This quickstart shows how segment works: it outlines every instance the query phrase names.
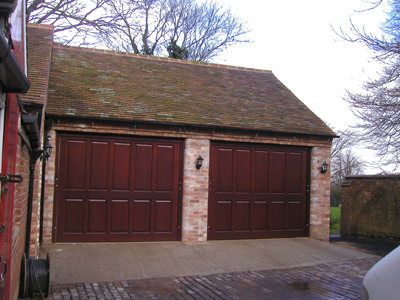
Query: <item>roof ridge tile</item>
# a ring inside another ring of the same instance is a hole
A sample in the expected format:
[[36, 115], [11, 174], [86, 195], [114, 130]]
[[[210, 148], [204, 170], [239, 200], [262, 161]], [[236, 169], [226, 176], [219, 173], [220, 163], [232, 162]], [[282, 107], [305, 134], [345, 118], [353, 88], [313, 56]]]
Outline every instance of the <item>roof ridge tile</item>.
[[237, 70], [250, 72], [265, 73], [272, 73], [272, 70], [266, 70], [254, 68], [243, 67], [231, 65], [228, 65], [217, 63], [194, 61], [184, 60], [166, 57], [145, 55], [144, 54], [140, 54], [118, 51], [113, 50], [83, 47], [76, 46], [64, 45], [58, 43], [54, 43], [52, 48], [56, 48], [60, 49], [65, 48], [78, 51], [91, 52], [113, 55], [120, 56], [124, 56], [133, 57], [152, 60], [165, 61], [181, 64], [185, 64], [196, 65], [206, 67], [211, 67], [223, 69]]

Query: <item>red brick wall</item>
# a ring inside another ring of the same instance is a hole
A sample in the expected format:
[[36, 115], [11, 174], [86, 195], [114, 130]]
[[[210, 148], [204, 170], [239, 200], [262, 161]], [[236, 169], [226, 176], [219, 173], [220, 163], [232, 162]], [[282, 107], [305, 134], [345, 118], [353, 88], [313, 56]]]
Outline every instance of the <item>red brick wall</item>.
[[389, 239], [400, 239], [400, 176], [355, 176], [346, 178], [342, 186], [341, 230], [342, 236], [365, 236]]
[[[27, 144], [28, 137], [23, 138], [24, 134], [21, 128], [20, 135], [18, 135], [17, 161], [16, 174], [22, 176], [23, 180], [21, 183], [11, 183], [15, 185], [14, 193], [13, 228], [12, 251], [12, 256], [11, 263], [9, 267], [11, 281], [10, 294], [10, 299], [18, 299], [20, 276], [21, 263], [25, 248], [26, 229], [27, 219], [27, 211], [29, 192], [29, 181], [30, 173], [29, 169], [30, 159], [30, 153]], [[39, 236], [40, 187], [41, 165], [41, 161], [39, 158], [36, 164], [36, 169], [34, 183], [34, 188], [32, 212], [31, 234], [30, 247], [30, 256], [38, 256], [39, 252], [39, 244], [38, 240]]]
[[57, 151], [57, 146], [55, 141], [56, 137], [55, 132], [51, 130], [50, 134], [51, 138], [51, 144], [53, 147], [52, 152], [46, 164], [44, 199], [44, 204], [43, 227], [43, 242], [49, 244], [52, 240], [53, 216], [53, 205], [55, 182], [55, 159]]
[[40, 200], [41, 186], [42, 162], [40, 158], [36, 161], [34, 179], [33, 193], [32, 206], [32, 219], [31, 224], [30, 247], [30, 256], [39, 256], [39, 239], [40, 217]]
[[[207, 223], [208, 201], [209, 167], [210, 140], [190, 139], [185, 139], [184, 162], [183, 190], [182, 209], [182, 241], [190, 243], [197, 242], [205, 242], [207, 239]], [[195, 166], [195, 162], [200, 154], [204, 160], [203, 165], [198, 171]]]
[[[180, 138], [185, 139], [183, 187], [182, 212], [182, 240], [186, 242], [200, 242], [206, 240], [207, 228], [208, 182], [208, 170], [209, 146], [211, 140], [250, 143], [256, 143], [303, 146], [310, 147], [311, 149], [310, 226], [310, 237], [325, 240], [329, 240], [329, 204], [330, 184], [329, 171], [325, 174], [320, 174], [320, 168], [323, 162], [330, 163], [330, 155], [331, 139], [322, 137], [296, 136], [272, 134], [254, 133], [236, 131], [206, 130], [182, 127], [153, 126], [132, 124], [123, 126], [119, 123], [85, 122], [64, 122], [60, 120], [53, 124], [53, 129], [50, 133], [54, 142], [58, 131], [68, 131], [72, 132], [135, 135], [146, 136]], [[53, 154], [47, 163], [46, 178], [44, 236], [44, 243], [52, 243], [52, 226], [54, 198], [55, 160], [57, 149], [53, 148]], [[204, 165], [197, 173], [194, 167], [194, 163], [199, 154], [205, 159]], [[202, 189], [193, 189], [194, 185], [202, 186]], [[53, 147], [57, 143], [53, 142]]]
[[330, 208], [330, 173], [329, 166], [326, 174], [321, 174], [321, 165], [326, 161], [330, 166], [330, 147], [322, 146], [313, 147], [311, 153], [311, 166], [310, 195], [310, 236], [322, 240], [329, 240], [329, 230]]
[[15, 183], [15, 190], [13, 224], [12, 256], [11, 265], [9, 269], [11, 281], [10, 295], [10, 299], [18, 299], [18, 293], [20, 274], [20, 268], [25, 246], [26, 215], [27, 211], [28, 186], [29, 184], [29, 152], [28, 147], [24, 144], [19, 135], [18, 140], [17, 161], [16, 174], [23, 177], [23, 183]]

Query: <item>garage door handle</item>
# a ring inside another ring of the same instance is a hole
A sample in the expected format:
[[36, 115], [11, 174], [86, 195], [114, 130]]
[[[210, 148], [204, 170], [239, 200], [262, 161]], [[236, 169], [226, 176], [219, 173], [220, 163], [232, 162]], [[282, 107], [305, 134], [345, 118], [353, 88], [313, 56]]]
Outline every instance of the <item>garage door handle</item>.
[[10, 174], [5, 174], [1, 176], [0, 175], [0, 180], [4, 183], [21, 183], [23, 180], [22, 176], [18, 175]]

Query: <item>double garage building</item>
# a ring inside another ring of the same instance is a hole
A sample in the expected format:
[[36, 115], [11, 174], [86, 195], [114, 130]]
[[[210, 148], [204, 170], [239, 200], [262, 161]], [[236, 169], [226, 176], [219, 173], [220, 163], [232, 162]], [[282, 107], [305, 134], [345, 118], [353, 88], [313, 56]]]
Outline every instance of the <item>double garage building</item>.
[[[44, 196], [42, 203], [42, 238], [45, 243], [60, 242], [106, 242], [167, 241], [202, 242], [209, 240], [293, 237], [309, 236], [326, 240], [329, 235], [329, 173], [321, 174], [321, 167], [324, 162], [329, 164], [331, 141], [336, 135], [270, 72], [225, 66], [58, 45], [53, 43], [51, 26], [29, 25], [28, 30], [28, 50], [32, 88], [23, 101], [46, 104], [46, 136], [50, 136], [54, 147], [52, 155], [46, 163]], [[37, 76], [41, 71], [46, 76]]]

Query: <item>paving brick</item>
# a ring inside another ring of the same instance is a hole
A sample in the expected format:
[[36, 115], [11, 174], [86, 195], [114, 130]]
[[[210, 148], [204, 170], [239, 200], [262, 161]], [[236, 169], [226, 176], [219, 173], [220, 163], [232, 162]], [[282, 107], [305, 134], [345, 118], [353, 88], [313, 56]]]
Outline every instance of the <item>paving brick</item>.
[[354, 299], [359, 299], [362, 280], [367, 271], [378, 261], [378, 258], [356, 259], [338, 262], [321, 264], [313, 266], [288, 269], [251, 271], [168, 278], [162, 278], [100, 283], [85, 283], [62, 286], [54, 286], [48, 299], [52, 300], [67, 299], [75, 299], [79, 300], [88, 299], [151, 299], [174, 299], [178, 300], [193, 299], [211, 300], [226, 299], [270, 299], [274, 300], [281, 299], [289, 300], [294, 299], [339, 299], [343, 300]]

